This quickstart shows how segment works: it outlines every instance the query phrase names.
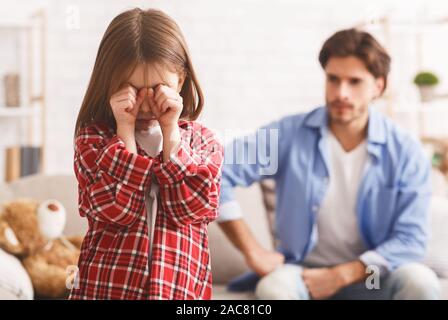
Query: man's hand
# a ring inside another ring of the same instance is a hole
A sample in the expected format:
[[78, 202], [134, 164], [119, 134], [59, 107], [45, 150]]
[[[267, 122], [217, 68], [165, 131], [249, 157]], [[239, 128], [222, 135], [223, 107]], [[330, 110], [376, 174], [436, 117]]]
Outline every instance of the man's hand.
[[249, 252], [245, 255], [246, 262], [251, 269], [259, 275], [263, 276], [271, 272], [279, 266], [283, 264], [285, 259], [283, 255], [277, 252], [273, 251], [267, 250], [261, 247], [257, 247], [259, 248], [253, 250]]
[[365, 271], [365, 266], [361, 261], [357, 260], [347, 263], [341, 264], [331, 268], [326, 268], [304, 269], [302, 276], [303, 280], [309, 291], [310, 295], [313, 299], [325, 299], [331, 297], [343, 288], [354, 283], [364, 280], [368, 275]]
[[282, 265], [285, 259], [283, 255], [277, 252], [265, 249], [259, 244], [257, 240], [252, 234], [248, 226], [242, 218], [234, 220], [231, 220], [219, 223], [219, 225], [228, 238], [232, 243], [243, 255], [248, 266], [259, 275], [263, 276], [271, 272], [278, 266]]
[[324, 299], [329, 297], [333, 295], [343, 288], [343, 283], [339, 275], [334, 268], [317, 268], [313, 269], [304, 269], [302, 275], [303, 280], [309, 292], [310, 296], [314, 299]]

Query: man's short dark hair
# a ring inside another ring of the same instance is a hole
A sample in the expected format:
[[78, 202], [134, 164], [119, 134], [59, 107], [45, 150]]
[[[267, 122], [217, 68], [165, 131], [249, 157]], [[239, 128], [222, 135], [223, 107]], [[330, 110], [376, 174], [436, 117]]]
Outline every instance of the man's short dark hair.
[[324, 44], [319, 55], [319, 61], [322, 67], [325, 68], [331, 57], [346, 57], [353, 56], [363, 61], [369, 72], [376, 78], [383, 78], [385, 83], [383, 93], [387, 85], [387, 79], [390, 69], [391, 58], [387, 52], [372, 35], [366, 32], [355, 29], [348, 29], [337, 32], [328, 39]]

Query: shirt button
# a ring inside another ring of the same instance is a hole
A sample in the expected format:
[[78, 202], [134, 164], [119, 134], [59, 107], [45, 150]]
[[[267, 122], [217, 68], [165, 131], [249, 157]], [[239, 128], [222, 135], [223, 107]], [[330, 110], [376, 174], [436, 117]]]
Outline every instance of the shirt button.
[[314, 212], [317, 212], [319, 208], [317, 205], [315, 205], [312, 207], [312, 211]]

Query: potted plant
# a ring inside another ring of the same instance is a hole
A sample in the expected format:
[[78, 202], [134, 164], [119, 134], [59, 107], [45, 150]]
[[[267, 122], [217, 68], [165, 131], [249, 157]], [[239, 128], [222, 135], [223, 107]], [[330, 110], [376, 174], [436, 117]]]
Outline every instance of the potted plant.
[[439, 83], [439, 79], [438, 78], [434, 73], [426, 71], [427, 72], [420, 72], [416, 75], [414, 79], [414, 83], [418, 86], [420, 93], [422, 103], [423, 102], [427, 102], [432, 100], [435, 96], [435, 86]]

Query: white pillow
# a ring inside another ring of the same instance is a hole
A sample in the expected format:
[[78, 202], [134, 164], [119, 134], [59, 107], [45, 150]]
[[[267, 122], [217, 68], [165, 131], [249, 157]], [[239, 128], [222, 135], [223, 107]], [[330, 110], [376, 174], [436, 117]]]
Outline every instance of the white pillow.
[[431, 231], [431, 237], [428, 244], [428, 251], [424, 263], [436, 272], [439, 277], [448, 278], [448, 252], [447, 248], [448, 240], [448, 197], [432, 196], [430, 207]]
[[25, 300], [29, 300], [33, 299], [34, 294], [31, 279], [19, 260], [14, 256], [0, 249], [0, 293], [5, 292], [4, 296], [10, 297], [14, 297], [17, 299]]

